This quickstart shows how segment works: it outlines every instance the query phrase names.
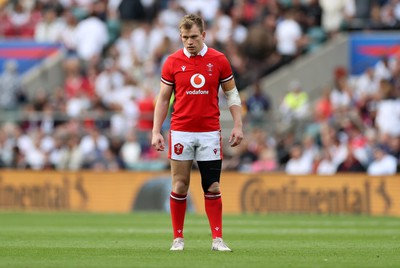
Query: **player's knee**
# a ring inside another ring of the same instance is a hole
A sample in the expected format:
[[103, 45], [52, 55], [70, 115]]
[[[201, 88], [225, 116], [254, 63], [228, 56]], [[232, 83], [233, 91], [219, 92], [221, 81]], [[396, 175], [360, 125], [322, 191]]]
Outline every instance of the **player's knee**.
[[221, 170], [221, 160], [214, 160], [212, 161], [198, 161], [198, 164], [201, 175], [202, 183], [202, 188], [204, 192], [205, 193], [210, 192], [214, 193], [218, 193], [219, 191], [219, 185]]
[[172, 191], [177, 194], [183, 195], [187, 194], [189, 187], [189, 183], [188, 183], [184, 181], [175, 181], [172, 186]]
[[208, 192], [213, 193], [220, 193], [220, 186], [219, 182], [214, 182], [214, 184], [213, 182], [207, 190]]

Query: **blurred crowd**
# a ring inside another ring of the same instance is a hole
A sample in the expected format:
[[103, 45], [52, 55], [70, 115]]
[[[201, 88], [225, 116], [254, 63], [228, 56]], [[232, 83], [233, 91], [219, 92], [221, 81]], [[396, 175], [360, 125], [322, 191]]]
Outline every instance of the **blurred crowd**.
[[[384, 166], [385, 172], [397, 172], [399, 161], [400, 114], [399, 94], [399, 66], [396, 58], [382, 59], [378, 66], [373, 66], [358, 78], [350, 77], [344, 69], [338, 69], [332, 77], [332, 85], [327, 86], [316, 103], [310, 100], [298, 81], [292, 81], [288, 86], [290, 91], [279, 107], [282, 118], [278, 132], [267, 131], [264, 126], [266, 117], [271, 111], [270, 101], [259, 80], [282, 66], [295, 60], [304, 53], [313, 53], [325, 42], [335, 37], [337, 33], [354, 29], [373, 30], [395, 29], [400, 23], [400, 0], [364, 1], [346, 0], [70, 0], [2, 0], [0, 4], [0, 36], [5, 39], [25, 38], [41, 42], [56, 42], [62, 44], [66, 56], [63, 62], [64, 80], [57, 88], [40, 88], [29, 99], [21, 86], [16, 61], [7, 61], [0, 79], [0, 111], [23, 110], [24, 116], [22, 121], [1, 122], [0, 131], [0, 167], [21, 169], [92, 170], [161, 170], [169, 168], [166, 153], [154, 151], [150, 145], [154, 100], [158, 93], [160, 69], [167, 55], [181, 47], [177, 24], [185, 13], [201, 13], [206, 23], [206, 44], [225, 53], [231, 63], [239, 89], [250, 87], [250, 94], [243, 102], [243, 113], [247, 137], [242, 146], [236, 149], [227, 147], [223, 169], [247, 172], [268, 172], [285, 170], [289, 173], [306, 174], [331, 174], [342, 171], [362, 171], [377, 175]], [[359, 162], [358, 168], [353, 167], [353, 162]], [[163, 128], [168, 131], [168, 119]], [[376, 162], [385, 160], [385, 165]]]
[[[352, 172], [365, 173], [376, 176], [381, 175], [392, 175], [400, 172], [400, 54], [389, 58], [384, 57], [360, 75], [356, 76], [349, 75], [345, 68], [339, 67], [332, 73], [332, 83], [321, 89], [321, 94], [316, 100], [312, 101], [300, 82], [295, 80], [290, 82], [288, 86], [288, 91], [279, 105], [277, 113], [280, 120], [277, 130], [265, 131], [264, 125], [266, 121], [264, 116], [264, 124], [259, 118], [256, 112], [247, 111], [246, 122], [253, 126], [247, 134], [248, 136], [243, 144], [232, 151], [224, 162], [225, 168], [238, 170], [244, 172], [263, 172], [284, 171], [288, 174], [311, 174], [330, 175], [342, 172]], [[255, 94], [248, 98], [248, 102], [255, 98], [260, 99], [259, 103], [268, 103], [268, 95], [260, 93], [265, 91], [254, 90]], [[224, 150], [229, 151], [228, 147]]]

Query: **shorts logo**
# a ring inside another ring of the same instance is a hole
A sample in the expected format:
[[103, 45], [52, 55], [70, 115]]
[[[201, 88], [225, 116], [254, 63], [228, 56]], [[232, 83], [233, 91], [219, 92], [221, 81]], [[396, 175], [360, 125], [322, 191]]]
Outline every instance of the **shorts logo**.
[[182, 154], [184, 147], [182, 144], [178, 143], [174, 145], [174, 153], [178, 155]]
[[217, 149], [213, 149], [214, 154], [217, 154]]
[[200, 88], [204, 86], [205, 82], [205, 77], [203, 75], [199, 74], [194, 74], [190, 79], [190, 81], [191, 85], [195, 88]]

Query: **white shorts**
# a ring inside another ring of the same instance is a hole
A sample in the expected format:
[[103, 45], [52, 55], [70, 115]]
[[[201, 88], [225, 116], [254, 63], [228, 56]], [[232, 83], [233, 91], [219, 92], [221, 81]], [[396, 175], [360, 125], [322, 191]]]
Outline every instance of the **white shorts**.
[[223, 158], [222, 151], [222, 142], [221, 131], [201, 132], [191, 132], [175, 131], [171, 130], [169, 140], [169, 149], [168, 158], [175, 160], [194, 160], [203, 161], [220, 160]]

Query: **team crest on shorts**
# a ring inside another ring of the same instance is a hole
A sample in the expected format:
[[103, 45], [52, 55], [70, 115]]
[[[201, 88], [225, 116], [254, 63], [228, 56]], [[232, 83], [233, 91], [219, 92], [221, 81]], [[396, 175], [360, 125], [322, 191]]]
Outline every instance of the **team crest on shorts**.
[[178, 143], [174, 145], [174, 153], [178, 155], [182, 154], [184, 147], [182, 144]]

